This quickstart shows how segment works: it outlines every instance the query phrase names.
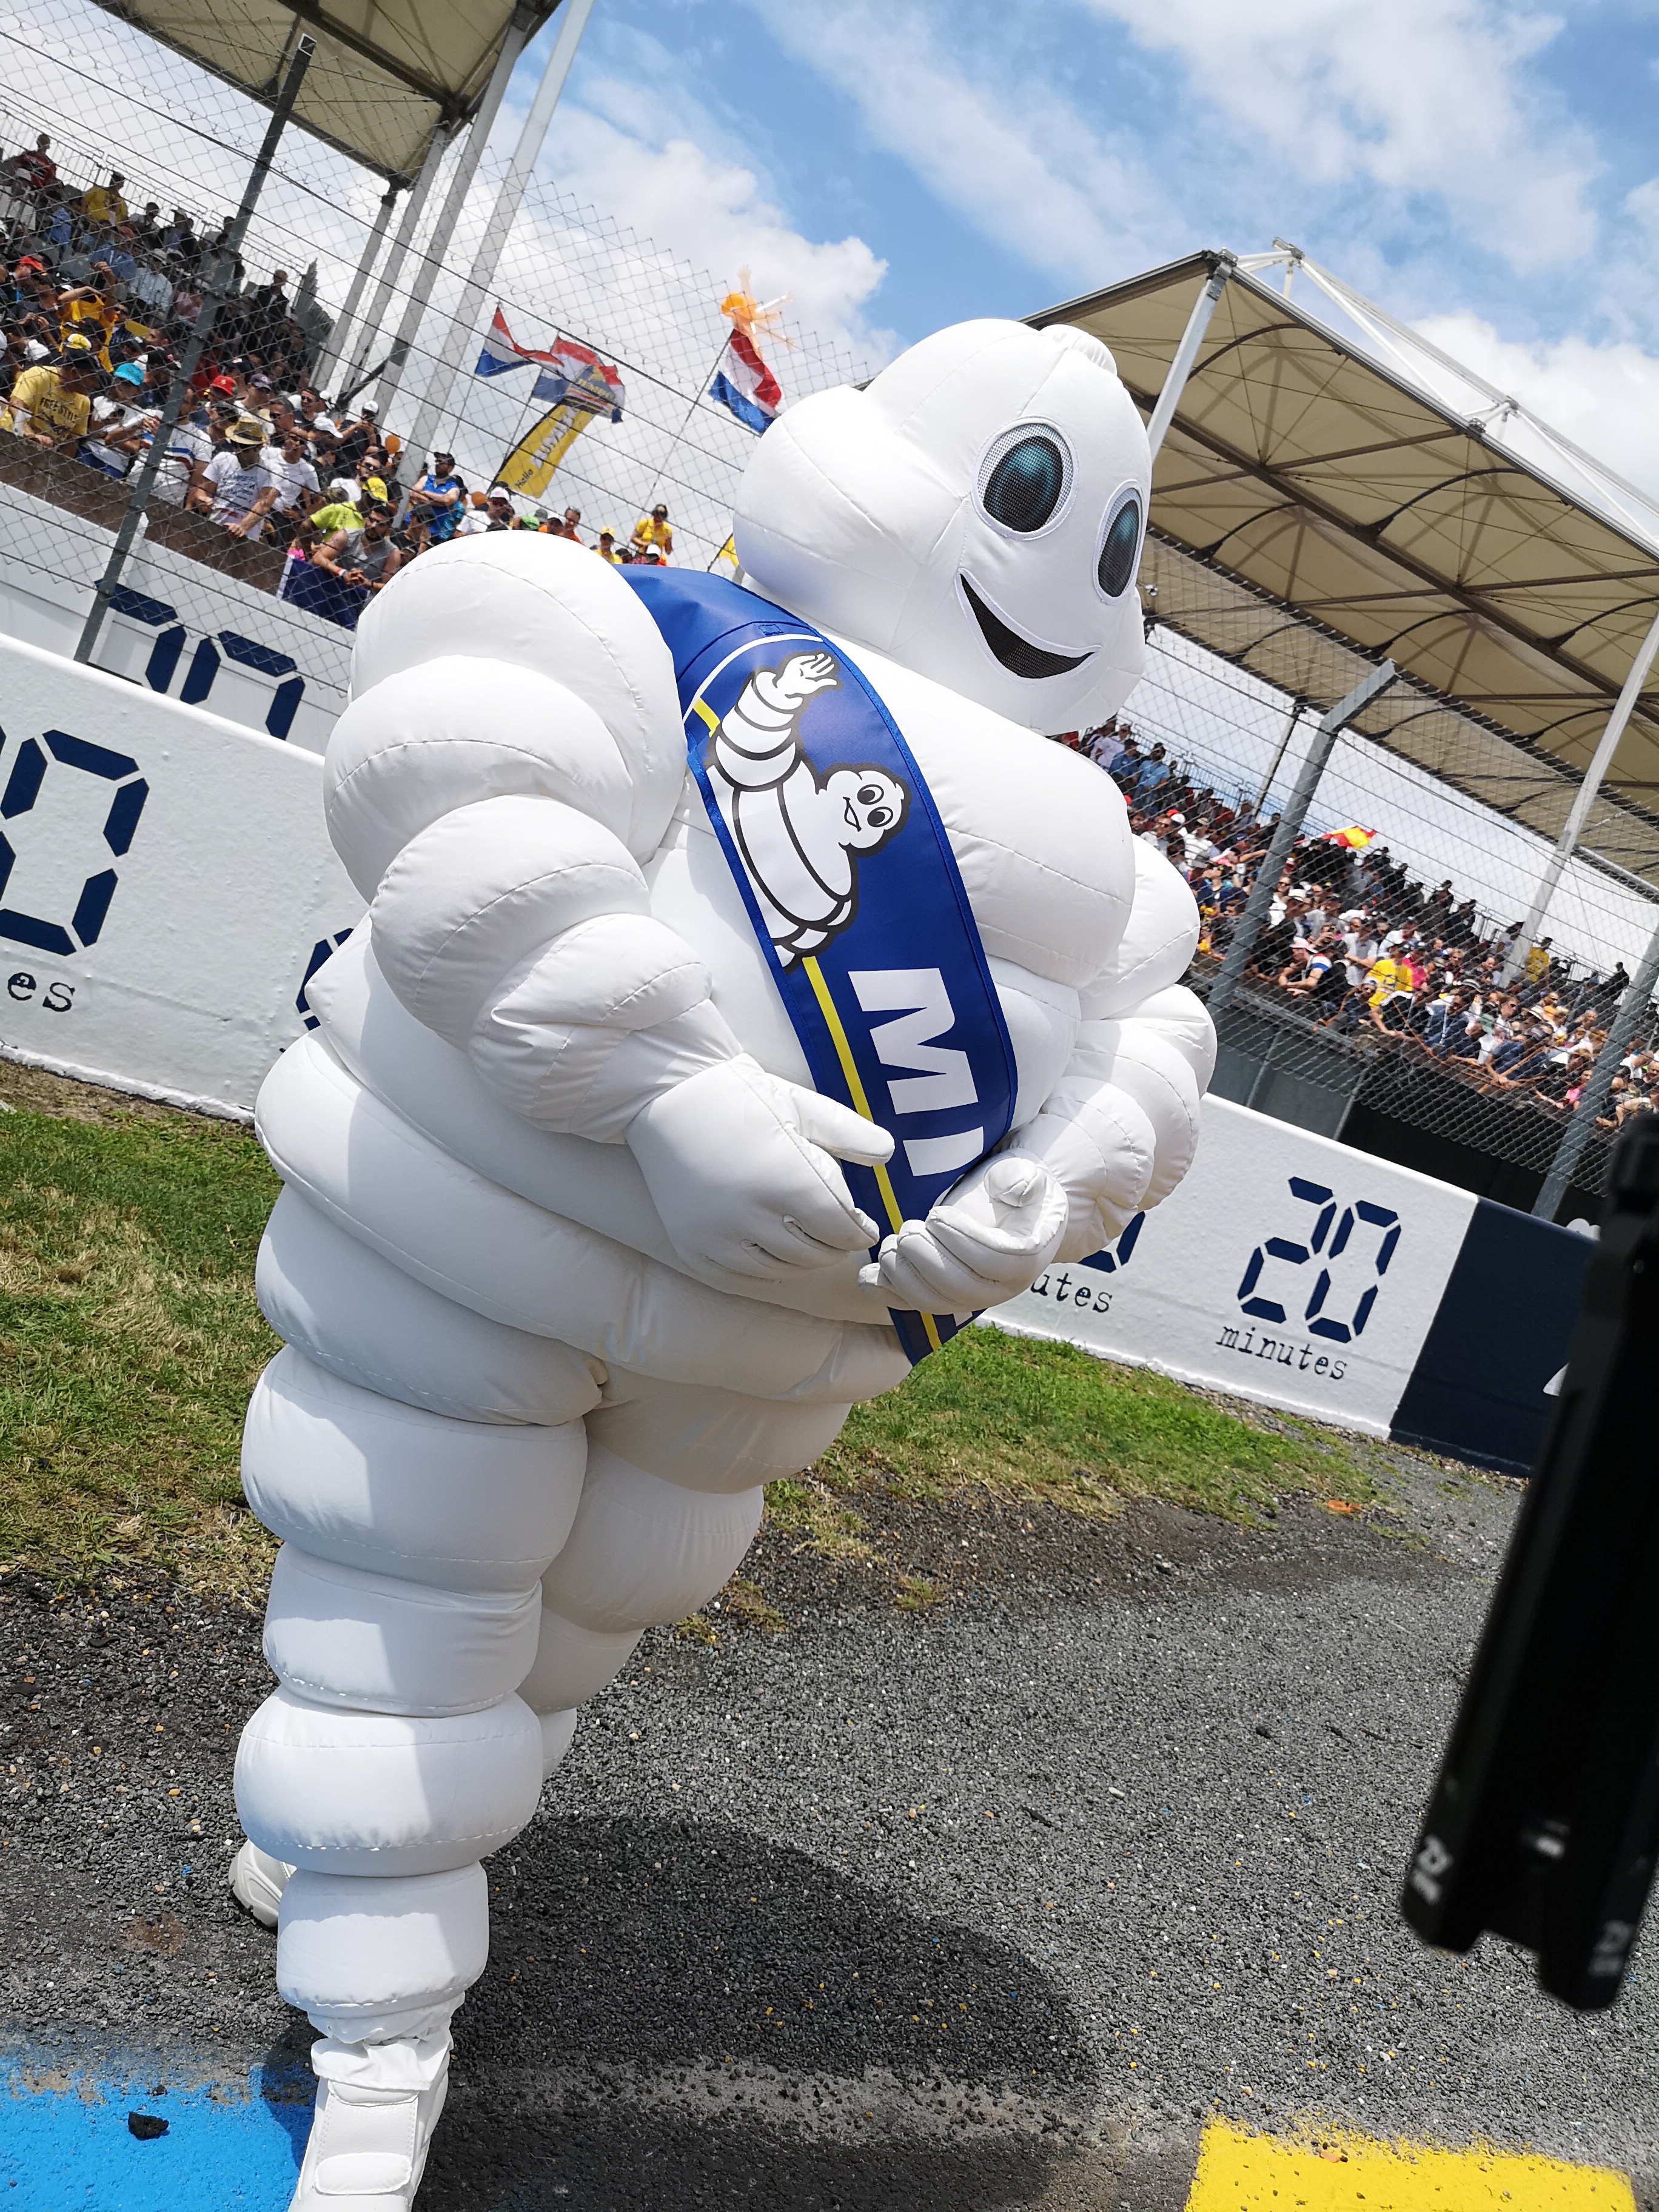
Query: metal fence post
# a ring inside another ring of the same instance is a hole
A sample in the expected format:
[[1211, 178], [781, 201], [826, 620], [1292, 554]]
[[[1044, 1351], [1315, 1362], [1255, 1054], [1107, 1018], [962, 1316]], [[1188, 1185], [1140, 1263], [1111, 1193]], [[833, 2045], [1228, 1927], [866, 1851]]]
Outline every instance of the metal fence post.
[[1207, 1002], [1212, 1021], [1218, 1021], [1237, 991], [1277, 890], [1278, 883], [1340, 732], [1353, 718], [1397, 680], [1398, 672], [1390, 659], [1372, 671], [1322, 719], [1255, 882], [1219, 970], [1211, 988]]
[[179, 420], [195, 374], [232, 282], [239, 251], [316, 47], [307, 34], [299, 37], [235, 216], [223, 238], [185, 357], [173, 375], [167, 400], [131, 486], [126, 508], [75, 650], [76, 662], [88, 663], [111, 605], [173, 433]]
[[1560, 878], [1576, 847], [1659, 651], [1659, 614], [1656, 614], [1638, 649], [1571, 805], [1559, 837], [1543, 870], [1520, 934], [1511, 946], [1502, 978], [1507, 983], [1516, 975], [1537, 939]]
[[563, 0], [556, 37], [506, 175], [503, 179], [409, 435], [410, 448], [418, 455], [428, 450], [452, 397], [455, 381], [471, 343], [477, 343], [476, 323], [495, 274], [592, 10], [593, 0]]
[[401, 185], [393, 180], [383, 194], [340, 311], [314, 366], [312, 380], [319, 392], [325, 392], [335, 368], [343, 363], [353, 336], [358, 307], [382, 245]]
[[509, 82], [535, 21], [532, 12], [521, 3], [514, 12], [483, 96], [469, 127], [442, 205], [423, 250], [379, 387], [379, 404], [385, 413], [398, 394], [404, 372], [470, 193], [471, 188]]
[[1618, 1067], [1640, 1022], [1645, 1018], [1659, 975], [1659, 930], [1656, 927], [1636, 973], [1623, 993], [1602, 1048], [1581, 1091], [1579, 1101], [1562, 1134], [1553, 1159], [1531, 1212], [1535, 1217], [1553, 1222], [1571, 1182], [1572, 1176], [1608, 1097]]

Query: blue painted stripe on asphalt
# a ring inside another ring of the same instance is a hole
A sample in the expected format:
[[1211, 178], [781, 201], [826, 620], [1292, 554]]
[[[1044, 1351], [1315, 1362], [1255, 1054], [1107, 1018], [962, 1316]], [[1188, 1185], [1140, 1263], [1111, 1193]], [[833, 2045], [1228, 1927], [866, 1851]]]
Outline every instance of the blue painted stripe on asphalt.
[[[5, 2073], [0, 2100], [0, 2212], [287, 2212], [311, 2118], [311, 2102], [264, 2096], [258, 2069], [245, 2082], [155, 2093], [156, 2072], [125, 2081], [75, 2073], [66, 2087], [39, 2087], [15, 2067]], [[168, 2122], [167, 2135], [142, 2142], [128, 2130], [130, 2111], [149, 2112]]]

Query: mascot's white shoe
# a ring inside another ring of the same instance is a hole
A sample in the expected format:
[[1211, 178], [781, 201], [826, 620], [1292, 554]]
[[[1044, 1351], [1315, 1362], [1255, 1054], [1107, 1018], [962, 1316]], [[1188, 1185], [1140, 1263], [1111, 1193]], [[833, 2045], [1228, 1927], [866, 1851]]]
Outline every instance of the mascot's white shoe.
[[266, 1853], [250, 1840], [245, 1840], [232, 1863], [229, 1882], [234, 1894], [258, 1923], [270, 1930], [276, 1929], [282, 1894], [295, 1868]]
[[313, 2055], [320, 2076], [314, 2118], [290, 2212], [410, 2212], [421, 2180], [432, 2136], [447, 2097], [449, 2039], [446, 2036], [369, 2045], [323, 2043]]

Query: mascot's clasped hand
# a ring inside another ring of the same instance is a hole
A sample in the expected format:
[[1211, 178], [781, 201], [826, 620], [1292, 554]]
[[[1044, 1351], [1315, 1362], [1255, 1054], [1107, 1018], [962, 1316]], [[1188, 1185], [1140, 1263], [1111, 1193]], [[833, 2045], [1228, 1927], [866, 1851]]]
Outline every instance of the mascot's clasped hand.
[[1026, 1289], [1052, 1260], [1085, 1257], [1174, 1188], [1191, 1162], [1214, 1044], [1202, 1006], [1180, 984], [1197, 939], [1194, 902], [1177, 873], [1130, 829], [1110, 780], [1038, 733], [1099, 721], [1127, 696], [1144, 654], [1135, 575], [1150, 489], [1147, 439], [1103, 346], [1079, 330], [981, 320], [925, 340], [872, 380], [799, 402], [759, 442], [742, 481], [734, 538], [749, 586], [670, 569], [618, 570], [557, 538], [484, 534], [428, 552], [366, 612], [325, 773], [329, 833], [370, 915], [308, 988], [321, 1026], [284, 1054], [261, 1091], [258, 1127], [283, 1183], [258, 1258], [259, 1301], [284, 1343], [249, 1407], [242, 1472], [251, 1508], [279, 1540], [264, 1645], [280, 1686], [246, 1723], [237, 1759], [238, 1894], [277, 1929], [278, 1987], [316, 2026], [317, 2112], [295, 2202], [307, 2212], [401, 2212], [411, 2203], [446, 2091], [451, 2017], [487, 1959], [486, 1858], [526, 1825], [586, 1701], [616, 1676], [646, 1626], [691, 1613], [726, 1581], [757, 1529], [765, 1481], [797, 1472], [830, 1443], [852, 1404], [885, 1391], [977, 1312]]

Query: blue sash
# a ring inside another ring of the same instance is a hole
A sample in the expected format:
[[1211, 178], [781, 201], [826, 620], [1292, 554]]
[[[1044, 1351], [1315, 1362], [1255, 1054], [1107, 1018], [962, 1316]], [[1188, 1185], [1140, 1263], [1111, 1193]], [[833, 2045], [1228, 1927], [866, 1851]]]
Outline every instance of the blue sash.
[[[673, 655], [691, 771], [811, 1069], [815, 1087], [894, 1133], [891, 1162], [873, 1170], [843, 1163], [848, 1184], [863, 1210], [890, 1228], [921, 1217], [966, 1170], [994, 1148], [1011, 1126], [1018, 1079], [1012, 1048], [965, 891], [930, 793], [901, 734], [853, 662], [807, 623], [725, 578], [632, 566], [620, 572], [651, 613]], [[892, 1312], [891, 1321], [913, 1364], [957, 1332], [951, 1316]], [[792, 721], [788, 702], [805, 682], [817, 685]], [[758, 704], [750, 680], [769, 671]]]

